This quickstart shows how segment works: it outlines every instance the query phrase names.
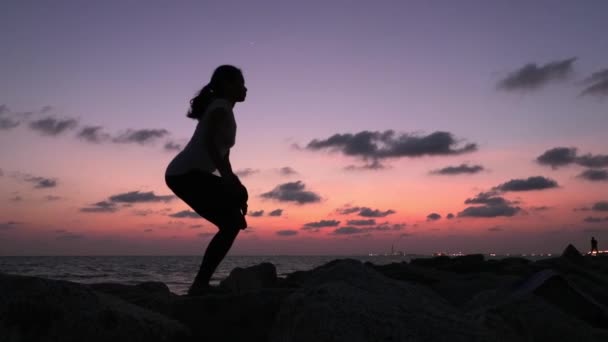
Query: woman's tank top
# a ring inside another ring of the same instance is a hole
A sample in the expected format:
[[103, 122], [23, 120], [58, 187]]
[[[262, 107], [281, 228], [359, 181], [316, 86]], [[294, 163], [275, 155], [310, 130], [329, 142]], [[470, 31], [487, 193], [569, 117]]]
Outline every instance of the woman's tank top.
[[207, 152], [206, 135], [210, 133], [208, 130], [207, 123], [209, 116], [208, 114], [216, 108], [221, 107], [225, 109], [224, 114], [228, 115], [227, 120], [221, 120], [222, 126], [218, 127], [218, 131], [214, 133], [216, 138], [215, 143], [219, 148], [220, 156], [224, 157], [235, 143], [236, 133], [236, 123], [230, 102], [224, 99], [215, 99], [210, 104], [200, 119], [190, 140], [184, 148], [172, 160], [166, 168], [165, 175], [178, 175], [186, 173], [194, 169], [206, 172], [212, 173], [217, 169]]

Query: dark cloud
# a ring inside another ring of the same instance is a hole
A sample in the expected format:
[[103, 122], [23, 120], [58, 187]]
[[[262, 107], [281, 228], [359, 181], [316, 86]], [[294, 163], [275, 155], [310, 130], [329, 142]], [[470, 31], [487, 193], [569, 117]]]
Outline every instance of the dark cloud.
[[248, 212], [247, 215], [253, 217], [259, 217], [263, 216], [264, 212], [264, 210], [258, 210], [260, 211], [256, 211]]
[[546, 211], [551, 209], [551, 207], [545, 206], [539, 206], [535, 207], [531, 207], [530, 209], [534, 211]]
[[57, 136], [64, 132], [68, 130], [74, 129], [78, 124], [77, 120], [73, 119], [57, 119], [52, 117], [48, 117], [42, 119], [36, 120], [29, 123], [29, 127], [33, 130], [37, 131], [44, 135], [53, 136]]
[[56, 201], [61, 199], [61, 197], [60, 196], [48, 195], [44, 197], [45, 200], [50, 201]]
[[586, 95], [603, 96], [608, 96], [608, 69], [604, 69], [593, 74], [584, 81], [587, 85], [581, 93], [584, 97]]
[[256, 173], [259, 173], [259, 170], [255, 169], [247, 168], [239, 170], [238, 169], [235, 173], [237, 176], [242, 177], [246, 177]]
[[77, 135], [77, 138], [88, 142], [97, 144], [102, 143], [110, 139], [110, 135], [106, 133], [101, 132], [103, 126], [86, 126], [81, 129]]
[[154, 213], [154, 211], [149, 209], [144, 209], [146, 210], [133, 210], [132, 213], [137, 216], [147, 216]]
[[601, 218], [599, 217], [593, 217], [589, 216], [584, 219], [584, 222], [591, 223], [595, 223], [606, 222], [608, 221], [608, 217]]
[[449, 166], [441, 169], [430, 171], [430, 174], [439, 175], [450, 175], [469, 174], [473, 174], [481, 172], [485, 168], [480, 165], [468, 165], [464, 163], [458, 166]]
[[599, 201], [594, 204], [591, 209], [594, 211], [608, 211], [608, 201]]
[[341, 221], [333, 220], [320, 220], [322, 221], [310, 222], [303, 225], [302, 230], [315, 230], [320, 228], [329, 227], [335, 227], [339, 225]]
[[321, 200], [320, 196], [313, 192], [304, 190], [305, 186], [300, 180], [295, 182], [290, 182], [282, 184], [276, 187], [272, 191], [264, 193], [260, 195], [262, 198], [271, 199], [277, 200], [283, 202], [295, 202], [299, 204], [303, 204], [320, 202]]
[[577, 149], [573, 147], [558, 147], [545, 151], [543, 154], [536, 158], [537, 162], [542, 165], [546, 165], [550, 166], [555, 169], [561, 166], [565, 166], [574, 163], [576, 160]]
[[118, 135], [112, 139], [113, 142], [118, 143], [133, 143], [144, 144], [152, 142], [165, 136], [170, 133], [165, 129], [140, 129], [136, 130], [132, 129], [128, 129], [128, 130]]
[[397, 212], [391, 209], [385, 211], [381, 211], [377, 209], [373, 209], [373, 211], [371, 208], [363, 207], [359, 212], [358, 216], [369, 217], [385, 217], [392, 214], [396, 213]]
[[298, 234], [299, 233], [295, 230], [278, 230], [280, 231], [276, 231], [276, 235], [283, 236], [293, 236]]
[[363, 220], [349, 220], [347, 221], [347, 225], [356, 226], [363, 226], [376, 225], [376, 220], [374, 219], [365, 219]]
[[370, 163], [367, 163], [363, 165], [349, 165], [344, 168], [345, 170], [350, 171], [371, 170], [380, 170], [389, 168], [389, 167], [383, 164], [381, 164], [378, 160], [374, 160]]
[[6, 230], [14, 228], [18, 225], [24, 224], [22, 222], [12, 221], [8, 221], [6, 222], [0, 223], [0, 231], [2, 230]]
[[540, 164], [550, 166], [554, 169], [557, 169], [558, 167], [575, 164], [591, 168], [599, 168], [608, 166], [608, 155], [595, 155], [591, 154], [577, 155], [577, 148], [573, 147], [556, 147], [545, 152], [535, 160]]
[[432, 213], [428, 215], [427, 216], [427, 221], [436, 221], [441, 219], [441, 215], [437, 213]]
[[344, 235], [357, 234], [367, 232], [367, 230], [361, 228], [349, 226], [346, 226], [335, 229], [332, 234], [335, 235]]
[[579, 178], [582, 178], [591, 181], [608, 181], [608, 170], [600, 169], [587, 169], [578, 175]]
[[338, 214], [346, 215], [358, 212], [362, 209], [359, 207], [345, 207], [347, 208], [342, 208], [336, 209], [336, 212], [340, 213]]
[[558, 186], [557, 182], [551, 179], [540, 176], [535, 176], [525, 179], [514, 179], [500, 185], [493, 189], [505, 192], [512, 191], [523, 191], [540, 190], [553, 188], [557, 188]]
[[3, 117], [5, 116], [0, 115], [0, 130], [9, 130], [18, 127], [20, 124], [20, 122], [8, 117]]
[[452, 219], [454, 218], [454, 214], [452, 213], [448, 213], [446, 217], [448, 219]]
[[167, 216], [178, 218], [201, 218], [201, 216], [197, 213], [193, 211], [189, 210], [185, 210], [172, 214], [171, 214]]
[[509, 91], [514, 90], [532, 90], [537, 89], [551, 82], [559, 81], [567, 79], [572, 74], [573, 68], [573, 64], [576, 59], [575, 57], [572, 58], [555, 61], [539, 66], [534, 63], [530, 63], [515, 71], [510, 73], [506, 78], [498, 82], [498, 88]]
[[283, 209], [276, 209], [268, 213], [268, 217], [269, 216], [277, 217], [282, 215], [283, 211]]
[[95, 213], [104, 212], [114, 212], [118, 210], [115, 203], [105, 201], [101, 201], [96, 203], [95, 203], [90, 207], [85, 207], [80, 209], [81, 212], [97, 212]]
[[608, 155], [597, 155], [588, 154], [577, 157], [576, 163], [580, 165], [591, 168], [596, 168], [607, 167], [608, 165]]
[[460, 142], [455, 139], [451, 133], [438, 131], [425, 136], [418, 136], [410, 134], [404, 134], [396, 135], [393, 130], [387, 130], [383, 132], [375, 131], [364, 131], [354, 134], [336, 134], [326, 139], [314, 139], [307, 144], [306, 149], [315, 151], [325, 149], [331, 151], [337, 151], [349, 156], [359, 157], [368, 163], [364, 168], [377, 168], [381, 165], [377, 160], [388, 158], [411, 157], [418, 157], [426, 155], [456, 155], [476, 151], [478, 145], [471, 143], [458, 148]]
[[133, 203], [156, 202], [167, 202], [175, 199], [175, 195], [158, 196], [153, 193], [155, 192], [147, 192], [134, 191], [115, 195], [109, 197], [110, 201], [117, 203]]
[[289, 167], [283, 167], [279, 169], [279, 173], [282, 175], [286, 176], [293, 175], [297, 174], [297, 173], [293, 168]]
[[484, 217], [489, 218], [494, 217], [505, 216], [509, 217], [514, 215], [520, 212], [521, 208], [519, 207], [507, 205], [487, 205], [483, 206], [479, 206], [467, 207], [463, 211], [458, 213], [458, 217]]
[[16, 173], [15, 176], [17, 178], [21, 178], [23, 181], [28, 182], [35, 184], [34, 188], [40, 189], [47, 188], [52, 188], [57, 186], [57, 180], [55, 179], [37, 176], [34, 176], [27, 174]]
[[169, 151], [178, 151], [182, 150], [182, 146], [179, 144], [172, 141], [167, 141], [164, 146], [164, 150]]
[[483, 192], [479, 193], [476, 197], [472, 198], [466, 199], [464, 203], [467, 204], [475, 204], [498, 205], [507, 205], [511, 203], [502, 197], [496, 195], [496, 192], [491, 191], [489, 192]]

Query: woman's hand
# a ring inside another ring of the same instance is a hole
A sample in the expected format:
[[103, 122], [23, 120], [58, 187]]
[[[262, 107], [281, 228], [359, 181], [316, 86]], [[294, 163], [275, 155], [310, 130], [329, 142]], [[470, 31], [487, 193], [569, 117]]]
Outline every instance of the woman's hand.
[[244, 213], [246, 213], [247, 207], [248, 196], [248, 192], [245, 186], [241, 183], [239, 179], [236, 175], [233, 174], [225, 178], [227, 185], [228, 191], [230, 192], [230, 196], [234, 198], [239, 204], [239, 206]]

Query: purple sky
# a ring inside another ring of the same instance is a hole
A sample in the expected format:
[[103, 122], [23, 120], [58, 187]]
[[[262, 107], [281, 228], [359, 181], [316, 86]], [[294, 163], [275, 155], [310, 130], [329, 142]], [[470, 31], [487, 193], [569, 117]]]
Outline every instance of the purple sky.
[[[179, 201], [135, 204], [138, 210], [152, 210], [154, 214], [133, 216], [127, 209], [106, 213], [84, 213], [78, 209], [117, 194], [133, 191], [153, 191], [157, 195], [171, 195], [162, 178], [165, 166], [177, 151], [162, 149], [167, 141], [183, 146], [192, 134], [195, 122], [185, 117], [189, 99], [207, 82], [214, 68], [223, 63], [241, 67], [249, 90], [247, 101], [234, 107], [238, 127], [237, 144], [231, 153], [234, 168], [259, 170], [244, 180], [254, 197], [251, 210], [285, 209], [282, 218], [248, 218], [253, 232], [240, 236], [232, 253], [355, 253], [382, 252], [397, 238], [402, 249], [422, 253], [444, 250], [560, 251], [570, 241], [585, 250], [591, 233], [608, 241], [608, 212], [573, 211], [608, 200], [608, 181], [580, 179], [584, 168], [577, 164], [556, 169], [534, 162], [542, 153], [556, 147], [577, 147], [579, 155], [608, 156], [607, 74], [598, 81], [599, 90], [580, 95], [595, 83], [586, 81], [594, 74], [608, 69], [607, 1], [239, 1], [204, 2], [198, 1], [3, 1], [0, 5], [0, 44], [4, 48], [0, 68], [0, 147], [0, 254], [128, 254], [130, 242], [138, 240], [138, 254], [155, 254], [169, 236], [165, 254], [198, 254], [213, 228], [200, 219], [184, 223], [168, 215], [189, 208]], [[477, 152], [454, 156], [401, 157], [385, 160], [389, 169], [348, 171], [345, 166], [362, 164], [360, 159], [345, 154], [293, 149], [292, 143], [304, 148], [313, 139], [325, 140], [334, 134], [389, 130], [425, 136], [437, 131], [451, 132], [456, 139], [477, 144]], [[560, 188], [505, 196], [524, 210], [516, 216], [446, 221], [445, 214], [465, 211], [464, 200], [509, 180], [540, 176], [556, 180]], [[316, 234], [301, 229], [306, 223], [332, 219], [336, 209], [347, 204], [397, 212], [387, 218], [390, 224], [407, 224], [392, 235], [380, 232], [334, 237], [329, 230]], [[130, 129], [166, 130], [159, 139], [124, 144], [87, 142], [74, 137], [84, 126], [99, 126], [110, 137]], [[283, 183], [300, 180], [322, 197], [321, 203], [302, 205], [264, 200], [259, 196]], [[429, 176], [428, 171], [464, 163], [483, 165], [484, 171], [473, 175]], [[52, 136], [32, 127], [37, 120], [47, 118], [76, 120], [74, 125]], [[512, 88], [498, 86], [533, 62], [541, 80], [520, 79]], [[56, 185], [35, 188], [30, 184], [35, 177], [56, 179]], [[551, 206], [550, 220], [536, 217], [529, 208]], [[298, 172], [291, 178], [277, 178], [273, 170], [288, 166]], [[558, 71], [541, 68], [559, 61], [567, 65]], [[428, 223], [427, 214], [441, 212], [442, 220]], [[195, 221], [203, 225], [204, 232], [187, 228]], [[41, 202], [45, 196], [58, 196], [54, 201]], [[604, 164], [593, 170], [607, 172]], [[583, 221], [590, 216], [601, 221]]]

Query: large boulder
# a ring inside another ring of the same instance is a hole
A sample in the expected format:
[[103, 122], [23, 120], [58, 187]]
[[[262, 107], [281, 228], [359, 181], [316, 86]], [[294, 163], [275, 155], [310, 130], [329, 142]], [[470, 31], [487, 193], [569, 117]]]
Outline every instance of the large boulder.
[[170, 341], [186, 340], [190, 334], [189, 330], [178, 322], [158, 313], [149, 311], [126, 302], [116, 297], [95, 291], [84, 285], [66, 281], [45, 279], [27, 276], [0, 274], [0, 339], [4, 342], [37, 341], [71, 341], [112, 342], [127, 341], [131, 342]]
[[388, 278], [357, 260], [346, 259], [333, 262], [317, 268], [300, 283], [302, 287], [286, 298], [281, 307], [271, 333], [270, 341], [276, 342], [323, 341], [346, 341], [350, 342], [369, 341], [498, 341], [497, 336], [477, 323], [468, 319], [464, 313], [454, 308], [433, 292], [421, 286]]
[[116, 283], [98, 283], [85, 285], [94, 290], [109, 294], [146, 309], [167, 315], [171, 315], [171, 303], [178, 295], [171, 293], [167, 285], [161, 282], [153, 282], [149, 281], [140, 283], [135, 285], [131, 285]]
[[220, 283], [220, 287], [234, 293], [238, 294], [249, 291], [262, 289], [263, 288], [275, 287], [277, 284], [277, 274], [275, 266], [271, 263], [266, 262], [246, 268], [237, 267], [232, 270], [227, 278]]
[[256, 291], [250, 291], [239, 294], [216, 294], [192, 297], [182, 296], [173, 302], [173, 317], [191, 328], [195, 341], [234, 341], [267, 342], [269, 338], [269, 333], [277, 315], [281, 302], [294, 290], [283, 288], [270, 288]]

